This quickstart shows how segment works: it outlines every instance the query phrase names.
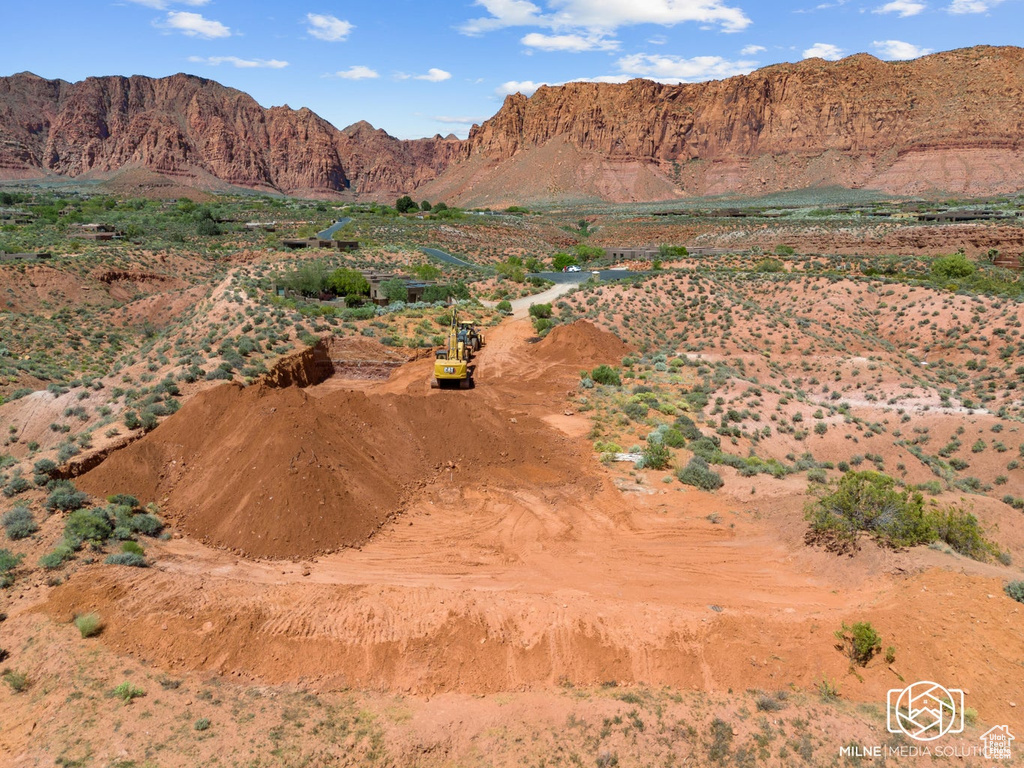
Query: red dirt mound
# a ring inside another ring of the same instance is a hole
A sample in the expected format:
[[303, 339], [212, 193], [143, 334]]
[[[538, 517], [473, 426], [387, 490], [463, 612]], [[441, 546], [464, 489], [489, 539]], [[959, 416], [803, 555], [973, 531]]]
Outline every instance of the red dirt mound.
[[496, 411], [474, 397], [420, 397], [339, 391], [312, 398], [299, 388], [225, 385], [200, 394], [145, 438], [118, 452], [79, 479], [80, 487], [93, 494], [131, 493], [145, 500], [156, 500], [178, 527], [198, 539], [252, 556], [276, 558], [304, 557], [364, 543], [383, 523], [401, 509], [411, 492], [431, 481], [509, 486], [565, 484], [578, 475], [583, 460], [571, 445], [535, 418]]
[[599, 329], [587, 320], [580, 320], [568, 325], [557, 326], [540, 342], [534, 348], [534, 355], [552, 363], [561, 363], [587, 367], [604, 363], [618, 364], [622, 358], [632, 352], [632, 348], [612, 333]]

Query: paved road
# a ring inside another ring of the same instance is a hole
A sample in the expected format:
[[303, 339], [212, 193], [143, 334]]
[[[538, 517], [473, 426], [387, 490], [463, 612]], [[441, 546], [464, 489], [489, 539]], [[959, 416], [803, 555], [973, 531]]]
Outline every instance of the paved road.
[[431, 257], [452, 265], [477, 269], [486, 269], [480, 265], [469, 262], [454, 256], [438, 249], [424, 247], [419, 250], [427, 255]]
[[353, 220], [349, 217], [344, 217], [340, 219], [333, 225], [327, 229], [318, 233], [317, 238], [324, 240], [332, 240], [334, 233], [342, 228]]

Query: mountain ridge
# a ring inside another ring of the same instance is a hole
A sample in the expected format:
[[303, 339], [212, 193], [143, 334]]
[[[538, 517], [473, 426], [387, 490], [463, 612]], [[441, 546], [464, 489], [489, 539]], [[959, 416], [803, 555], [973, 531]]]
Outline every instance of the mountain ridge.
[[382, 199], [411, 192], [465, 204], [501, 204], [539, 200], [601, 199], [620, 202], [727, 193], [751, 194], [833, 185], [903, 194], [951, 193], [994, 194], [1024, 189], [1024, 48], [978, 46], [889, 63], [863, 53], [834, 62], [815, 59], [776, 64], [725, 80], [669, 85], [639, 78], [620, 84], [573, 82], [508, 96], [494, 116], [473, 128], [464, 141], [450, 135], [402, 141], [361, 120], [340, 130], [307, 108], [261, 107], [250, 95], [203, 77], [181, 73], [164, 78], [107, 76], [70, 83], [25, 73], [0, 78], [0, 178], [29, 178], [53, 174], [87, 177], [139, 166], [174, 177], [215, 178], [230, 185], [304, 195], [351, 195]]

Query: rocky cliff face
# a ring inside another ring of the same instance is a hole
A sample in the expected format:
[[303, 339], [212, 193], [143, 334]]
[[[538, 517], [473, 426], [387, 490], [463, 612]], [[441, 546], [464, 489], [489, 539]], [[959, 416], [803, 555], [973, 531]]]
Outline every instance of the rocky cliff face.
[[[532, 97], [509, 96], [496, 117], [473, 129], [462, 150], [462, 161], [502, 165], [558, 141], [606, 162], [636, 163], [656, 168], [677, 192], [765, 191], [821, 184], [877, 187], [894, 191], [1018, 189], [1024, 186], [1024, 49], [977, 47], [923, 57], [911, 62], [884, 62], [863, 53], [834, 63], [816, 59], [767, 67], [752, 74], [714, 82], [668, 86], [637, 79], [623, 85], [576, 83], [539, 89]], [[474, 183], [484, 186], [481, 172]]]
[[466, 142], [451, 137], [400, 141], [362, 121], [339, 131], [307, 109], [262, 108], [248, 95], [187, 74], [162, 79], [106, 77], [71, 84], [24, 74], [0, 79], [0, 177], [26, 177], [51, 172], [72, 176], [142, 166], [168, 175], [209, 176], [230, 184], [302, 194], [348, 191], [378, 197], [417, 191], [432, 198], [474, 204], [577, 197], [629, 201], [732, 192], [753, 193], [814, 186], [870, 187], [901, 193], [944, 191], [980, 194], [1024, 188], [1024, 49], [977, 47], [923, 57], [915, 61], [886, 63], [862, 53], [837, 62], [814, 60], [778, 65], [723, 81], [669, 86], [638, 79], [622, 85], [582, 83], [540, 88], [533, 96], [511, 95], [493, 118], [474, 128]]
[[439, 138], [406, 143], [359, 123], [355, 131], [340, 131], [307, 109], [263, 108], [248, 95], [208, 80], [181, 74], [159, 80], [140, 76], [92, 78], [73, 84], [58, 80], [52, 82], [27, 73], [0, 79], [0, 176], [29, 177], [47, 172], [71, 176], [111, 172], [136, 165], [173, 176], [209, 175], [229, 184], [299, 193], [354, 191], [364, 193], [401, 191], [415, 186], [425, 175], [436, 174], [457, 152], [458, 142]]

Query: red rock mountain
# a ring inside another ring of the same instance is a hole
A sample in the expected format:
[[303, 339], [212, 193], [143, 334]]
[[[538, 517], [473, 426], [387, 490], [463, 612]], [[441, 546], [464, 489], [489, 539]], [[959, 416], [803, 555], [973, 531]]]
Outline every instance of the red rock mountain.
[[339, 131], [307, 109], [263, 108], [244, 93], [186, 74], [162, 79], [107, 77], [71, 84], [23, 74], [0, 79], [0, 176], [26, 177], [49, 172], [73, 176], [141, 166], [167, 174], [213, 178], [236, 185], [298, 193], [354, 192], [378, 197], [407, 192], [469, 204], [500, 204], [541, 199], [652, 200], [727, 192], [756, 193], [813, 186], [869, 187], [896, 193], [953, 192], [979, 194], [1015, 191], [1024, 187], [1024, 49], [978, 47], [931, 55], [910, 62], [884, 62], [862, 53], [834, 63], [815, 59], [767, 67], [745, 76], [698, 84], [663, 85], [639, 79], [623, 84], [573, 83], [508, 97], [496, 116], [474, 128], [466, 142], [448, 138], [400, 141], [362, 122]]
[[302, 194], [350, 191], [369, 194], [411, 188], [434, 176], [458, 154], [460, 142], [452, 137], [403, 142], [362, 122], [340, 131], [308, 109], [293, 110], [285, 106], [266, 109], [246, 94], [205, 79], [182, 74], [160, 79], [139, 76], [90, 78], [74, 84], [24, 73], [0, 79], [0, 177], [29, 178], [52, 172], [67, 176], [102, 175], [128, 168], [141, 167], [171, 176], [195, 178], [201, 185], [216, 186], [216, 182]]

